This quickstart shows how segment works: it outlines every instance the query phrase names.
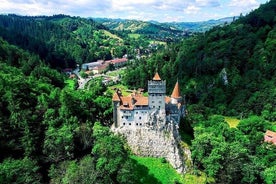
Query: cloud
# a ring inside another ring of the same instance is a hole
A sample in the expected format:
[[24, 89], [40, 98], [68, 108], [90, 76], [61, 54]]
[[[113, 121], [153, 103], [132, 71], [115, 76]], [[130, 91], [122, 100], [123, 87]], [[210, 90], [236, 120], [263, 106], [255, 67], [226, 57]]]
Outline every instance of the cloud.
[[260, 2], [264, 2], [267, 0], [230, 0], [230, 2], [226, 0], [151, 0], [68, 0], [64, 1], [60, 0], [0, 0], [0, 13], [14, 13], [24, 15], [42, 15], [65, 14], [74, 16], [89, 17], [98, 17], [121, 18], [133, 18], [143, 20], [147, 20], [168, 21], [172, 20], [183, 21], [193, 21], [206, 20], [210, 18], [224, 17], [232, 15], [238, 15], [241, 13], [246, 13], [258, 6]]
[[188, 14], [197, 14], [201, 8], [197, 7], [193, 5], [188, 6], [185, 10], [184, 8], [184, 11], [187, 15]]
[[229, 6], [235, 7], [252, 8], [256, 8], [260, 5], [259, 4], [256, 0], [232, 0], [229, 4]]
[[215, 0], [195, 0], [195, 2], [198, 6], [203, 7], [216, 7], [220, 6], [220, 5], [219, 1]]
[[258, 8], [260, 4], [260, 3], [256, 1], [258, 0], [231, 0], [228, 5], [232, 11], [231, 10], [230, 15], [235, 16], [240, 15], [241, 13], [245, 14], [249, 12], [254, 9]]

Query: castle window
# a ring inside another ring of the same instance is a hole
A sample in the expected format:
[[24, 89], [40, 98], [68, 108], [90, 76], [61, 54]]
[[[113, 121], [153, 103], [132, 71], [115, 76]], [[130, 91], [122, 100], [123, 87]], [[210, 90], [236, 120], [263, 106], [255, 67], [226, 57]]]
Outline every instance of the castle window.
[[154, 103], [154, 101], [151, 102]]
[[128, 119], [128, 116], [126, 116], [126, 119]]
[[140, 123], [140, 126], [142, 126], [142, 123]]
[[159, 101], [160, 104], [163, 102]]
[[120, 117], [123, 119], [123, 116]]
[[122, 124], [125, 125], [125, 123]]
[[141, 119], [141, 116], [138, 118]]
[[135, 124], [138, 126], [138, 123]]
[[135, 113], [138, 114], [138, 112]]
[[131, 125], [131, 123], [128, 124]]

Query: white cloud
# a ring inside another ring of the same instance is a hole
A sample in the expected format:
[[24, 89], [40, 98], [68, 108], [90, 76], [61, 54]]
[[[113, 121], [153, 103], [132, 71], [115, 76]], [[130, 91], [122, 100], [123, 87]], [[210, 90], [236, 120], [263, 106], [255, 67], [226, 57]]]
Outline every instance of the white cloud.
[[201, 8], [197, 7], [193, 5], [188, 6], [185, 10], [184, 8], [184, 11], [187, 15], [188, 14], [197, 14]]
[[231, 1], [228, 5], [229, 9], [231, 9], [230, 14], [230, 16], [236, 16], [241, 14], [241, 13], [245, 15], [246, 14], [250, 12], [250, 11], [259, 7], [260, 3], [261, 2], [257, 2], [257, 0], [231, 0]]
[[240, 7], [247, 8], [256, 8], [260, 5], [259, 4], [256, 0], [232, 0], [229, 4], [229, 6], [235, 7], [239, 7], [242, 8]]
[[230, 0], [230, 2], [226, 0], [151, 0], [68, 0], [64, 1], [60, 0], [0, 0], [0, 13], [14, 13], [22, 15], [41, 15], [66, 14], [74, 16], [89, 17], [98, 17], [121, 18], [130, 18], [150, 20], [165, 21], [177, 20], [178, 21], [191, 21], [206, 20], [212, 18], [224, 17], [234, 15], [238, 15], [241, 13], [246, 13], [255, 8], [258, 7], [261, 2], [263, 3], [267, 0]]
[[216, 7], [220, 5], [219, 1], [217, 0], [195, 0], [195, 2], [198, 6], [207, 7]]

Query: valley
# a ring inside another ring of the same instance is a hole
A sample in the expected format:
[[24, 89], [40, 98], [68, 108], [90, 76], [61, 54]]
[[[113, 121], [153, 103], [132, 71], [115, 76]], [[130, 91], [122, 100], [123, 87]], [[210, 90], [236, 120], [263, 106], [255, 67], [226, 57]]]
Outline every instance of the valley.
[[[167, 22], [147, 21], [128, 19], [83, 17], [60, 14], [49, 16], [24, 16], [13, 14], [0, 14], [0, 183], [99, 183], [142, 184], [160, 183], [164, 184], [185, 183], [261, 183], [272, 184], [276, 182], [276, 51], [276, 30], [275, 19], [276, 0], [271, 0], [246, 15], [215, 20], [195, 22]], [[156, 155], [164, 155], [158, 158], [152, 158]]]

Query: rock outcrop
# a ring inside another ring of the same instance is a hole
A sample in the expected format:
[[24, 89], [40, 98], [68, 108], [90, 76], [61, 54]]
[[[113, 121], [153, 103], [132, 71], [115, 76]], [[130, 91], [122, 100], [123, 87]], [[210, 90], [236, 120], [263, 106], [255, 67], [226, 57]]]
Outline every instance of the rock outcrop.
[[[173, 122], [165, 123], [161, 123], [157, 121], [153, 124], [149, 122], [148, 126], [132, 129], [127, 128], [122, 126], [122, 127], [115, 128], [111, 129], [116, 133], [118, 133], [125, 137], [127, 142], [134, 154], [141, 156], [164, 158], [180, 173], [184, 173], [187, 172], [188, 168], [187, 164], [184, 164], [190, 159], [190, 150], [187, 148], [181, 148], [180, 143], [180, 138], [177, 127]], [[159, 126], [153, 126], [158, 124]], [[161, 120], [164, 118], [160, 118]], [[160, 126], [162, 124], [164, 126]]]

